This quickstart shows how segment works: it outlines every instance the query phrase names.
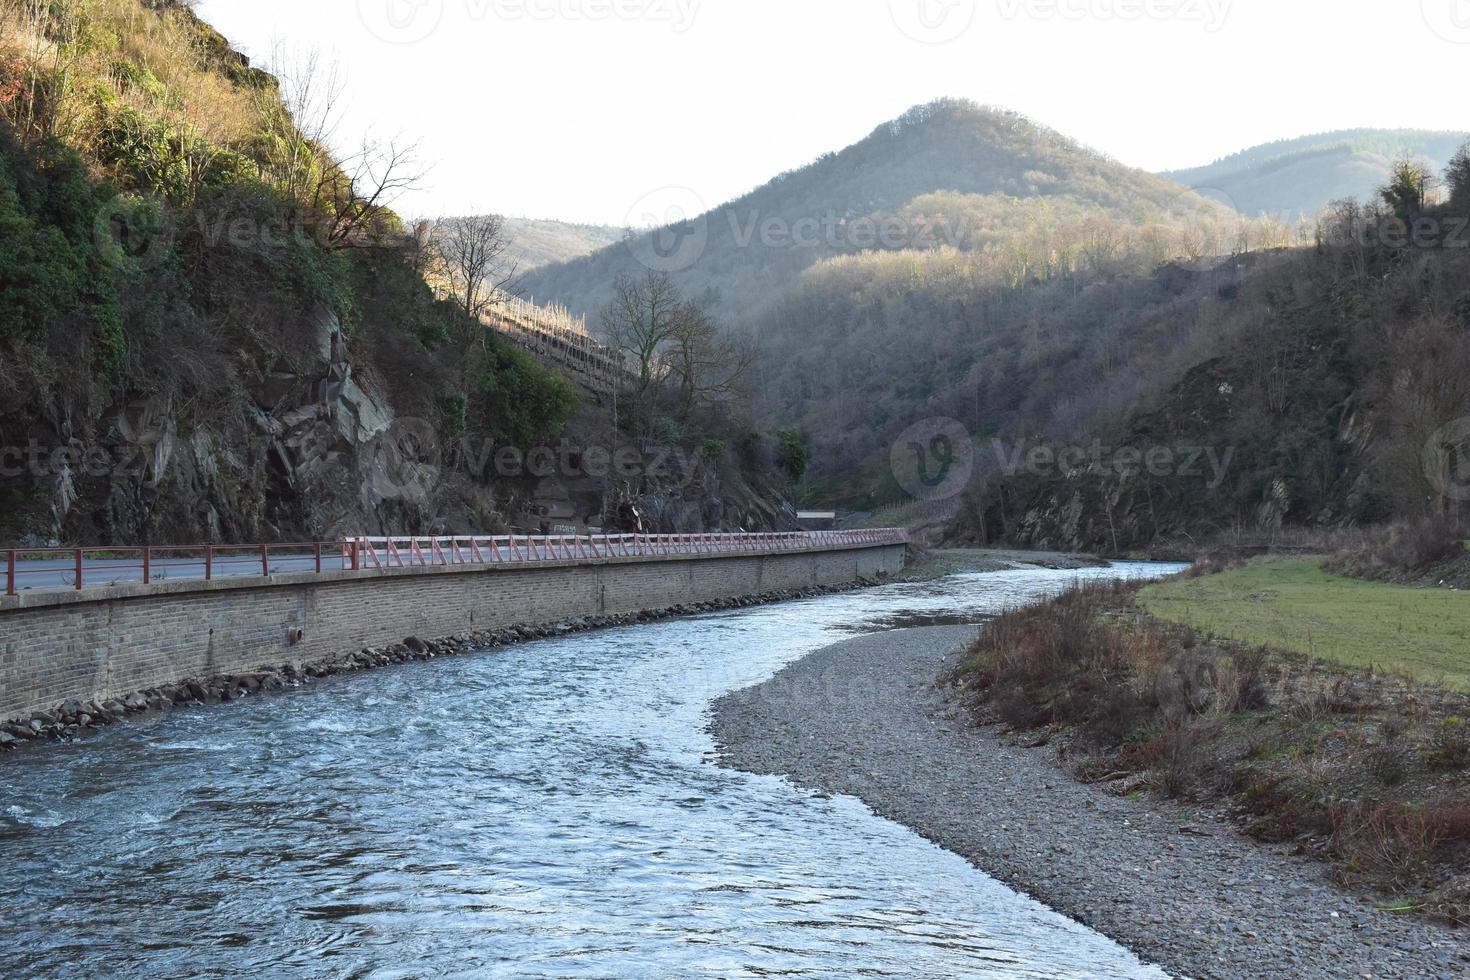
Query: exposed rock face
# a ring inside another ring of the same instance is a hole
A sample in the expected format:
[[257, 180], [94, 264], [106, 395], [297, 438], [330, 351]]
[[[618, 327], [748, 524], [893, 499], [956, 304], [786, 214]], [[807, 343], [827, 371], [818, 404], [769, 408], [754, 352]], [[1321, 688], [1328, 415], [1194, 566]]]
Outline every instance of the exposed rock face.
[[[640, 462], [633, 476], [568, 470], [562, 451], [549, 474], [523, 468], [509, 475], [486, 469], [444, 444], [432, 421], [398, 414], [378, 385], [356, 373], [337, 316], [322, 308], [304, 319], [289, 354], [257, 349], [238, 351], [244, 385], [229, 406], [175, 405], [165, 395], [107, 407], [85, 427], [33, 413], [31, 440], [43, 448], [40, 465], [21, 476], [22, 526], [0, 526], [0, 538], [16, 536], [32, 547], [62, 542], [136, 544], [329, 540], [360, 534], [416, 534], [547, 530], [591, 526], [632, 531], [635, 512], [647, 531], [680, 532], [785, 526], [781, 487], [753, 487], [740, 472], [728, 472], [676, 447], [634, 447]], [[590, 447], [608, 439], [600, 418], [586, 418], [564, 443]]]
[[238, 403], [209, 414], [220, 421], [206, 426], [183, 421], [199, 418], [198, 406], [178, 406], [161, 397], [110, 407], [90, 430], [99, 434], [97, 445], [71, 435], [71, 425], [63, 417], [52, 432], [35, 432], [32, 440], [45, 448], [30, 468], [31, 528], [49, 524], [49, 531], [32, 537], [97, 542], [185, 542], [322, 538], [382, 529], [429, 532], [447, 497], [495, 506], [489, 489], [465, 485], [447, 492], [442, 470], [425, 450], [437, 437], [424, 421], [398, 419], [388, 401], [355, 377], [339, 321], [330, 311], [318, 310], [302, 323], [302, 354], [292, 359], [259, 351], [241, 352], [247, 386]]

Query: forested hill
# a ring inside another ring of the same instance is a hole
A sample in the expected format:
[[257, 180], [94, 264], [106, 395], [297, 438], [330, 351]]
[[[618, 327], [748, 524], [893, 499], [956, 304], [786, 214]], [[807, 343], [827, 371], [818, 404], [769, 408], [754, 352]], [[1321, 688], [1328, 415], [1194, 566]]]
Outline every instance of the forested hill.
[[645, 235], [578, 260], [537, 270], [525, 278], [525, 291], [593, 316], [603, 306], [618, 275], [641, 273], [648, 261], [671, 273], [686, 294], [718, 293], [717, 312], [733, 318], [795, 285], [802, 272], [822, 260], [865, 251], [942, 248], [979, 251], [1010, 238], [1012, 231], [1036, 224], [1096, 217], [1137, 226], [1155, 222], [1174, 224], [1193, 217], [1219, 218], [1220, 209], [1168, 180], [1124, 166], [1022, 116], [960, 100], [943, 100], [913, 109], [856, 144], [775, 179], [744, 196], [663, 233], [659, 243]]
[[508, 257], [519, 272], [527, 272], [548, 265], [564, 262], [583, 257], [622, 240], [626, 230], [618, 227], [519, 217], [505, 217], [504, 232], [509, 242]]
[[1247, 216], [1272, 215], [1291, 221], [1299, 217], [1315, 218], [1330, 202], [1351, 197], [1366, 201], [1388, 180], [1393, 163], [1406, 158], [1420, 161], [1435, 172], [1442, 170], [1470, 133], [1399, 129], [1354, 129], [1326, 133], [1270, 143], [1244, 150], [1205, 166], [1164, 173], [1164, 177], [1203, 191], [1207, 197], [1229, 203]]

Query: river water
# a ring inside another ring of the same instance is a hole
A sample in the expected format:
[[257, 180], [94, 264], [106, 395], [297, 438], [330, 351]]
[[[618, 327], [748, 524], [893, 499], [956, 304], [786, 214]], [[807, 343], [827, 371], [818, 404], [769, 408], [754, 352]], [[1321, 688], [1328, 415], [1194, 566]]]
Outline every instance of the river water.
[[605, 631], [333, 679], [309, 689], [114, 727], [81, 743], [0, 758], [0, 970], [4, 976], [662, 976], [1132, 977], [1161, 975], [1109, 940], [1013, 892], [954, 856], [846, 798], [824, 798], [778, 780], [718, 768], [705, 717], [712, 699], [771, 677], [780, 667], [857, 629], [983, 616], [1097, 576], [1152, 576], [1174, 569], [1123, 565], [1084, 572], [1019, 571], [960, 575], [756, 609]]

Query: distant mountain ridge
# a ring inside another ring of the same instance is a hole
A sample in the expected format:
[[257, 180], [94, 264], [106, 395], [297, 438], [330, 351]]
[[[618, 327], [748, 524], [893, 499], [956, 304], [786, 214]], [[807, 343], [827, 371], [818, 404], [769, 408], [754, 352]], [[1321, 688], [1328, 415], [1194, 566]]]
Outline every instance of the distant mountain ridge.
[[505, 232], [510, 241], [509, 254], [521, 272], [527, 272], [545, 266], [568, 261], [585, 256], [620, 241], [626, 233], [626, 229], [620, 227], [521, 217], [506, 217]]
[[[965, 198], [964, 214], [1004, 211], [997, 203], [1047, 199], [1073, 214], [1091, 212], [1118, 222], [1140, 223], [1219, 213], [1220, 208], [1167, 179], [1119, 163], [1021, 115], [962, 100], [944, 99], [916, 108], [880, 126], [860, 142], [777, 177], [744, 196], [661, 232], [669, 242], [656, 242], [648, 232], [569, 262], [534, 269], [522, 282], [524, 292], [594, 317], [610, 296], [612, 283], [619, 275], [640, 273], [650, 264], [662, 266], [687, 294], [712, 294], [719, 313], [734, 318], [794, 287], [804, 271], [824, 260], [871, 250], [982, 248], [1002, 237], [996, 226], [957, 229], [933, 204]], [[695, 241], [685, 261], [658, 262], [659, 244], [686, 246]], [[986, 208], [972, 207], [978, 197], [989, 202]]]
[[1458, 148], [1470, 139], [1468, 132], [1397, 129], [1352, 129], [1319, 134], [1254, 146], [1201, 167], [1165, 172], [1161, 176], [1193, 188], [1252, 217], [1268, 215], [1290, 220], [1314, 216], [1334, 200], [1352, 197], [1365, 200], [1386, 182], [1392, 163], [1406, 157], [1427, 162], [1435, 172], [1441, 171]]

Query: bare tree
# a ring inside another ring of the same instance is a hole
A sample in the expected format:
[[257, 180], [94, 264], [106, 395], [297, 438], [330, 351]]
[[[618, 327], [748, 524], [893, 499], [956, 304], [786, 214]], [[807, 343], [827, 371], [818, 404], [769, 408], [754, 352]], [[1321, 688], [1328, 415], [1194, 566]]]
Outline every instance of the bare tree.
[[1470, 141], [1460, 147], [1449, 163], [1444, 176], [1444, 181], [1449, 190], [1450, 199], [1449, 203], [1454, 210], [1460, 213], [1470, 213]]
[[681, 412], [686, 419], [699, 407], [734, 391], [748, 372], [753, 359], [752, 352], [729, 338], [701, 304], [689, 300], [676, 310], [666, 352], [662, 359], [669, 377], [678, 387]]
[[266, 176], [293, 200], [301, 201], [317, 181], [317, 172], [324, 156], [329, 156], [340, 125], [340, 103], [346, 86], [342, 73], [337, 63], [323, 63], [319, 52], [291, 52], [278, 41], [272, 51], [268, 70], [280, 81], [279, 91], [264, 87], [255, 90], [256, 105], [268, 143]]
[[433, 235], [435, 250], [441, 266], [439, 271], [456, 303], [469, 318], [480, 318], [494, 303], [498, 294], [515, 278], [516, 265], [507, 255], [511, 242], [506, 235], [504, 217], [491, 214], [468, 218], [442, 219], [435, 224]]
[[338, 165], [327, 164], [323, 168], [311, 201], [327, 247], [338, 249], [377, 240], [388, 231], [393, 205], [405, 194], [420, 186], [427, 171], [418, 161], [418, 145], [364, 138], [360, 151]]
[[602, 312], [603, 328], [612, 346], [622, 352], [633, 364], [637, 383], [633, 393], [640, 409], [650, 407], [662, 379], [661, 358], [675, 331], [682, 301], [671, 279], [665, 273], [649, 272], [644, 278], [620, 276], [614, 284], [614, 299]]
[[425, 175], [415, 144], [364, 137], [355, 153], [339, 154], [337, 144], [342, 118], [340, 104], [346, 83], [337, 64], [323, 62], [318, 53], [288, 53], [279, 44], [272, 55], [272, 72], [281, 80], [280, 93], [261, 88], [257, 103], [268, 142], [266, 176], [302, 208], [327, 248], [340, 249], [378, 238], [384, 231], [393, 205], [404, 194], [418, 186]]

